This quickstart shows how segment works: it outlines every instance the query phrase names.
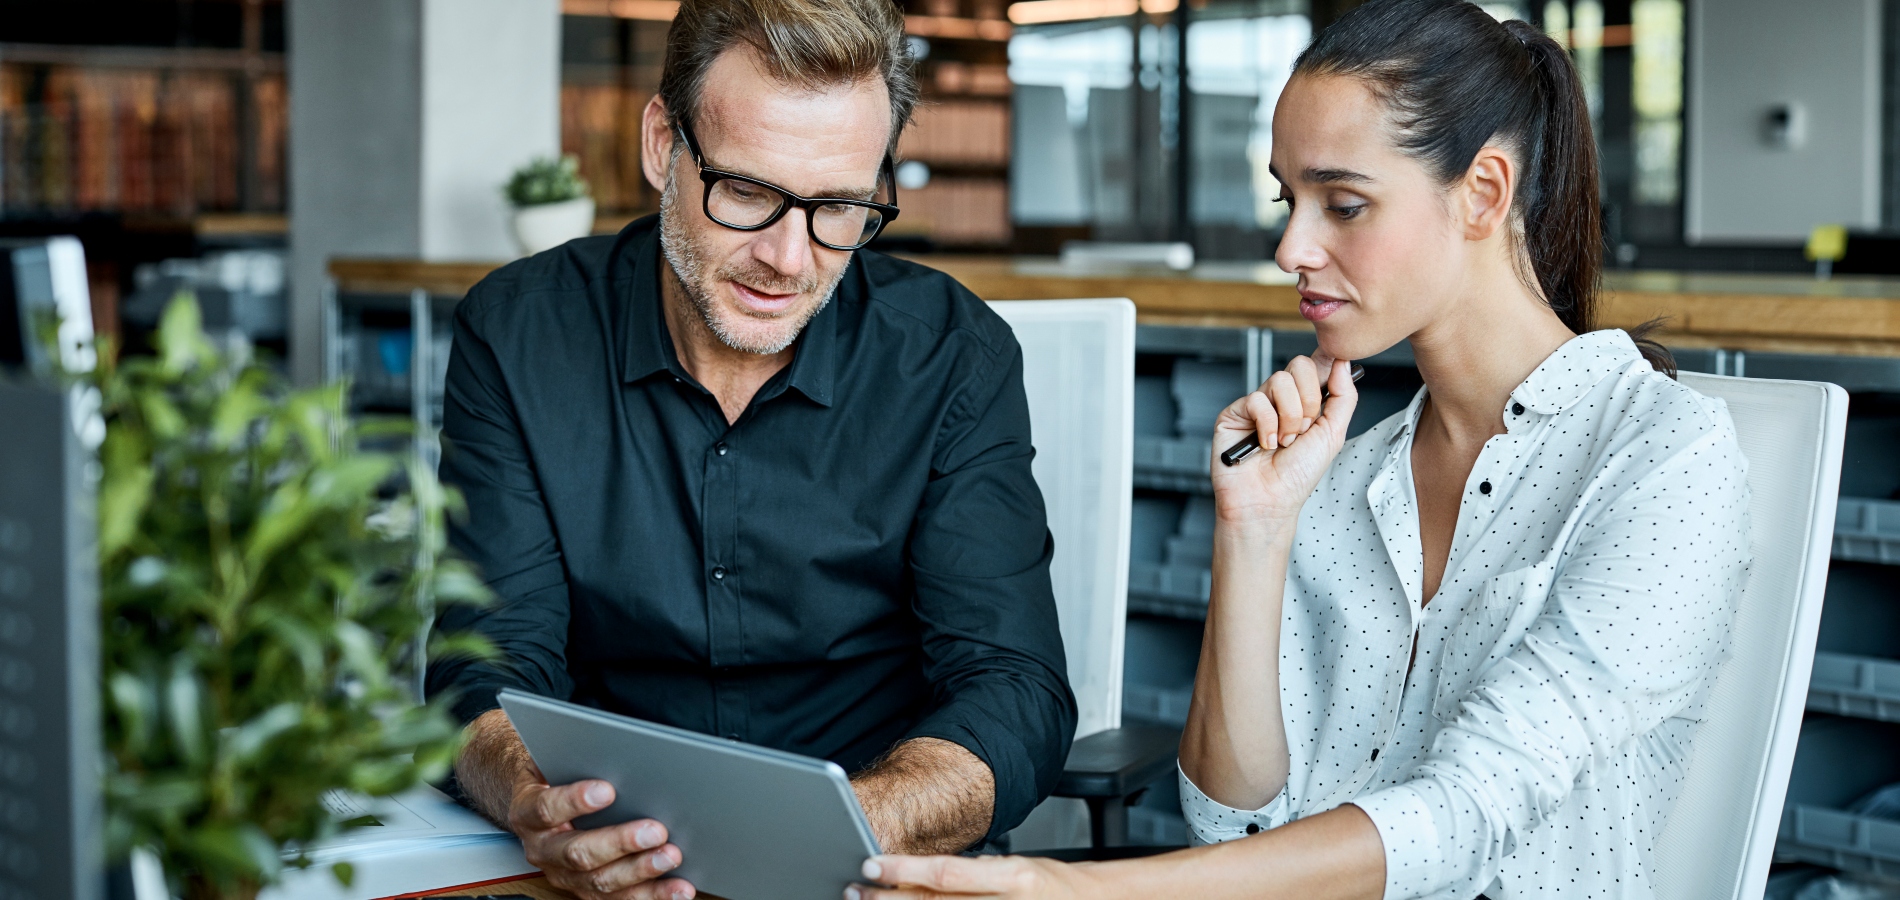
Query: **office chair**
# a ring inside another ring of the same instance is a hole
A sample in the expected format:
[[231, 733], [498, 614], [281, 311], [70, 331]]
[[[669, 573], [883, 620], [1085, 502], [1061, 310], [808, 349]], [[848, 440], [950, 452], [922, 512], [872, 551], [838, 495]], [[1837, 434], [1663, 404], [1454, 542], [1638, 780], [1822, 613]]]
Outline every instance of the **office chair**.
[[1763, 895], [1807, 697], [1831, 549], [1848, 403], [1846, 392], [1834, 384], [1681, 374], [1681, 383], [1727, 402], [1749, 471], [1752, 564], [1733, 625], [1731, 656], [1718, 673], [1694, 747], [1684, 787], [1659, 837], [1652, 860], [1656, 896], [1665, 900], [1735, 900]]
[[1083, 800], [1088, 808], [1091, 845], [1096, 849], [1120, 846], [1127, 840], [1127, 805], [1148, 786], [1173, 771], [1180, 732], [1168, 727], [1121, 724], [1123, 650], [1131, 509], [1134, 334], [1134, 306], [1126, 299], [997, 302], [990, 305], [1011, 325], [1021, 346], [1036, 456], [1032, 469], [1044, 496], [1056, 548], [1051, 573], [1072, 686], [1079, 708], [1076, 740], [1054, 795]]

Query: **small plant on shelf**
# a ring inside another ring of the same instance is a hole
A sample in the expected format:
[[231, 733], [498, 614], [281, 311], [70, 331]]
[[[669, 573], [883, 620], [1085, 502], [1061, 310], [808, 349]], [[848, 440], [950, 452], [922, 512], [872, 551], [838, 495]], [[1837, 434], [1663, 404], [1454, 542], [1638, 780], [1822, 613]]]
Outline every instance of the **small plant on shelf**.
[[589, 183], [580, 176], [578, 158], [570, 153], [557, 158], [536, 158], [526, 165], [516, 170], [506, 187], [505, 192], [511, 204], [518, 208], [565, 202], [590, 197]]
[[[105, 425], [99, 488], [104, 744], [108, 850], [115, 860], [140, 847], [156, 853], [177, 891], [192, 900], [250, 897], [277, 877], [296, 847], [334, 834], [340, 827], [325, 810], [321, 795], [337, 789], [386, 796], [445, 775], [461, 736], [443, 698], [418, 706], [405, 684], [436, 603], [484, 601], [486, 589], [467, 565], [443, 556], [444, 517], [456, 502], [425, 466], [399, 452], [379, 452], [366, 445], [405, 433], [399, 422], [354, 422], [342, 413], [342, 385], [290, 391], [279, 375], [240, 352], [219, 350], [203, 335], [196, 301], [182, 295], [168, 306], [155, 340], [157, 355], [116, 360], [109, 351], [86, 380], [99, 392]], [[477, 639], [436, 637], [427, 653], [487, 653]], [[334, 873], [347, 883], [352, 871], [339, 864]]]
[[527, 255], [538, 253], [592, 233], [595, 225], [595, 204], [589, 193], [588, 183], [580, 176], [578, 159], [570, 154], [558, 158], [538, 158], [516, 171], [503, 190], [513, 207], [511, 229], [519, 247]]

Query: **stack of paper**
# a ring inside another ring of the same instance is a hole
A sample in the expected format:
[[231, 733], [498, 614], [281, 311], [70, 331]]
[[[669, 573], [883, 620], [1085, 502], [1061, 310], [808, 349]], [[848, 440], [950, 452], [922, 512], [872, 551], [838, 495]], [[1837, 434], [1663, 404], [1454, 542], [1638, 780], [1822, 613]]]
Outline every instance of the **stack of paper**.
[[[435, 789], [425, 786], [394, 797], [372, 798], [335, 791], [324, 796], [324, 805], [339, 821], [357, 826], [304, 851], [311, 864], [308, 869], [287, 871], [281, 883], [262, 892], [258, 900], [369, 900], [419, 894], [540, 874], [527, 862], [515, 837], [460, 806]], [[332, 866], [345, 861], [355, 869], [351, 885], [346, 887], [333, 875]]]

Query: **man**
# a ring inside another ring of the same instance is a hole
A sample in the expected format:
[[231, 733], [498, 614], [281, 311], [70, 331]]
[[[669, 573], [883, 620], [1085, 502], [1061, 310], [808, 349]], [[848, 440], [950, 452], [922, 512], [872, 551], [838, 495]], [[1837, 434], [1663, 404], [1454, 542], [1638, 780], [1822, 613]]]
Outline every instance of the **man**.
[[1051, 546], [1035, 481], [1020, 350], [1006, 324], [946, 275], [857, 248], [895, 216], [890, 154], [917, 94], [897, 9], [887, 0], [684, 0], [670, 32], [660, 94], [644, 110], [644, 175], [664, 194], [659, 216], [507, 266], [480, 283], [458, 308], [445, 403], [443, 478], [466, 495], [469, 515], [451, 539], [483, 569], [501, 599], [493, 608], [445, 613], [443, 629], [480, 631], [501, 649], [499, 661], [438, 663], [430, 672], [430, 692], [453, 691], [470, 740], [455, 769], [459, 787], [476, 807], [521, 835], [529, 857], [556, 885], [590, 898], [692, 897], [691, 885], [662, 876], [682, 859], [660, 822], [579, 831], [570, 820], [612, 802], [608, 784], [545, 785], [494, 699], [506, 685], [668, 724], [834, 760], [847, 769], [881, 846], [893, 852], [956, 852], [1016, 826], [1057, 781], [1075, 721], [1048, 575]]

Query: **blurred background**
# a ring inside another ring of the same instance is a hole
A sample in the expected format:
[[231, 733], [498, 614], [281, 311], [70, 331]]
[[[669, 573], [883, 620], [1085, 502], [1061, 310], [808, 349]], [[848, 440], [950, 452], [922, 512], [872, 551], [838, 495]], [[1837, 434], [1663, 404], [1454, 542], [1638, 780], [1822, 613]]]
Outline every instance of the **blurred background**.
[[[640, 172], [639, 119], [658, 82], [672, 0], [0, 0], [0, 238], [75, 234], [84, 244], [96, 330], [141, 353], [168, 299], [190, 288], [212, 333], [252, 347], [304, 385], [349, 378], [351, 411], [413, 415], [419, 453], [433, 459], [454, 304], [494, 266], [574, 236], [617, 231], [659, 204]], [[1661, 335], [1686, 371], [1837, 382], [1852, 393], [1846, 464], [1820, 650], [1781, 838], [1777, 896], [1792, 896], [1829, 870], [1900, 877], [1900, 581], [1900, 249], [1900, 0], [1526, 0], [1479, 4], [1496, 17], [1528, 20], [1568, 48], [1584, 81], [1601, 157], [1607, 327], [1671, 316]], [[1177, 727], [1184, 721], [1206, 606], [1212, 523], [1206, 433], [1214, 412], [1314, 342], [1287, 277], [1270, 262], [1287, 215], [1268, 170], [1274, 105], [1301, 48], [1356, 0], [901, 0], [925, 98], [899, 145], [900, 217], [875, 246], [945, 269], [986, 299], [1129, 296], [1139, 308], [1125, 715]], [[1407, 346], [1371, 358], [1358, 429], [1405, 405], [1420, 384]], [[1131, 843], [1178, 844], [1186, 835], [1170, 777], [1135, 795], [1128, 825]]]
[[[0, 7], [0, 231], [13, 235], [76, 233], [86, 242], [102, 329], [150, 323], [138, 292], [170, 278], [276, 299], [263, 305], [237, 297], [255, 337], [294, 357], [287, 334], [315, 329], [314, 314], [287, 314], [283, 294], [317, 291], [319, 263], [287, 268], [291, 233], [305, 230], [312, 250], [480, 259], [508, 256], [511, 245], [429, 221], [439, 191], [487, 191], [535, 152], [574, 154], [596, 204], [596, 230], [613, 230], [658, 205], [639, 171], [638, 116], [655, 89], [672, 4], [663, 0], [561, 0], [522, 1], [515, 13], [542, 6], [520, 30], [488, 29], [486, 16], [439, 2], [248, 0], [5, 0]], [[901, 145], [905, 212], [883, 242], [902, 251], [1056, 255], [1067, 241], [1184, 242], [1200, 260], [1269, 260], [1285, 214], [1267, 171], [1273, 108], [1294, 56], [1353, 0], [906, 0], [904, 7], [927, 98]], [[1496, 15], [1533, 21], [1571, 49], [1587, 86], [1602, 157], [1607, 263], [1621, 268], [1798, 271], [1808, 230], [1824, 222], [1874, 231], [1893, 226], [1895, 123], [1889, 91], [1894, 43], [1882, 0], [1812, 4], [1766, 0], [1710, 0], [1693, 16], [1683, 0], [1534, 0], [1482, 4]], [[550, 126], [509, 148], [478, 137], [479, 151], [514, 151], [472, 163], [447, 146], [512, 119]], [[342, 246], [321, 235], [332, 199], [346, 207], [379, 200], [415, 208], [356, 220]], [[451, 184], [488, 168], [493, 184]], [[403, 171], [362, 167], [383, 160]]]

